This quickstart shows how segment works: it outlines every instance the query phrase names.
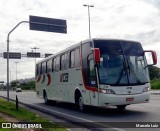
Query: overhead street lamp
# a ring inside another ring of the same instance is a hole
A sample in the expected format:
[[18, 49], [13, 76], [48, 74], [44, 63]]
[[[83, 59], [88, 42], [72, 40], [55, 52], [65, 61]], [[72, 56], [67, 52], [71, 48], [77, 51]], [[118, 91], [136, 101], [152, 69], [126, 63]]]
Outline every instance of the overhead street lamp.
[[82, 6], [88, 7], [88, 15], [89, 27], [89, 38], [91, 38], [91, 34], [90, 21], [90, 7], [95, 7], [93, 5], [89, 5], [85, 4]]
[[[44, 31], [51, 32], [63, 33], [67, 33], [67, 32], [66, 28], [67, 30], [66, 20], [62, 20], [58, 19], [47, 18], [35, 16], [30, 16], [29, 18], [31, 19], [28, 21], [23, 21], [19, 22], [12, 30], [11, 29], [7, 35], [7, 101], [9, 101], [9, 57], [10, 59], [9, 54], [9, 48], [10, 36], [11, 34], [20, 24], [25, 23], [29, 23], [30, 25], [30, 30]], [[58, 27], [56, 28], [52, 28], [52, 30], [49, 29], [52, 27]], [[61, 24], [57, 24], [57, 22], [58, 20], [58, 23], [62, 23]], [[48, 20], [51, 20], [51, 22], [48, 22]]]
[[36, 65], [36, 50], [40, 48], [35, 47], [30, 49], [34, 49], [35, 50], [34, 55], [35, 53], [35, 67]]

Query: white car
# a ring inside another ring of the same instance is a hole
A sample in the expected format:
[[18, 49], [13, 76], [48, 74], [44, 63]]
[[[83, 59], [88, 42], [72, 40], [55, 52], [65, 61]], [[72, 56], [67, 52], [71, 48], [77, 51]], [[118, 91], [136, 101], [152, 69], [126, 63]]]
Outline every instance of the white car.
[[22, 92], [21, 88], [16, 88], [16, 92]]

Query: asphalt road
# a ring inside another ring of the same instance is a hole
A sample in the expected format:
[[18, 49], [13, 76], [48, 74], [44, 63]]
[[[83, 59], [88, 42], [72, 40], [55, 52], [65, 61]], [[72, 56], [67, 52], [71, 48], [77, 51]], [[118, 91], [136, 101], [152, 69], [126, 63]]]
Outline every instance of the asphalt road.
[[[37, 98], [35, 92], [21, 92], [17, 93], [11, 91], [10, 94], [10, 98], [15, 100], [16, 96], [17, 95], [20, 102], [22, 102], [26, 104], [26, 105], [30, 105], [29, 107], [33, 109], [39, 109], [45, 117], [49, 118], [49, 119], [54, 121], [61, 122], [68, 121], [72, 123], [75, 122], [79, 122], [83, 125], [80, 126], [86, 125], [93, 124], [93, 128], [95, 129], [95, 127], [100, 128], [103, 130], [110, 130], [108, 129], [115, 130], [119, 130], [121, 129], [117, 127], [113, 125], [115, 124], [122, 124], [122, 130], [135, 130], [132, 128], [125, 128], [129, 123], [124, 123], [127, 122], [134, 122], [138, 124], [141, 122], [149, 122], [145, 124], [147, 124], [151, 122], [160, 122], [160, 95], [151, 95], [151, 98], [150, 103], [140, 104], [131, 105], [127, 106], [125, 111], [121, 112], [118, 111], [115, 107], [101, 108], [91, 108], [86, 112], [79, 112], [73, 104], [61, 103], [46, 105], [44, 104], [43, 99], [41, 99]], [[136, 128], [136, 130], [152, 130], [150, 131], [156, 130], [160, 130], [160, 126], [159, 128]], [[0, 91], [0, 96], [6, 97], [8, 92], [4, 91]], [[115, 122], [113, 123], [107, 124], [109, 123], [107, 122]], [[91, 130], [93, 130], [91, 125], [90, 131]], [[103, 128], [105, 127], [112, 127], [110, 128]], [[87, 125], [86, 128], [88, 128]], [[121, 122], [123, 123], [118, 123]], [[123, 127], [124, 124], [124, 128]]]

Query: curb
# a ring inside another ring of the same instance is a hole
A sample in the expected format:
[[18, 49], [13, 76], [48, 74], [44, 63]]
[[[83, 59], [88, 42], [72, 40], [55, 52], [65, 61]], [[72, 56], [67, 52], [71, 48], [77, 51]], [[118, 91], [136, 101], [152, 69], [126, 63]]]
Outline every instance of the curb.
[[160, 93], [150, 93], [153, 95], [160, 95]]

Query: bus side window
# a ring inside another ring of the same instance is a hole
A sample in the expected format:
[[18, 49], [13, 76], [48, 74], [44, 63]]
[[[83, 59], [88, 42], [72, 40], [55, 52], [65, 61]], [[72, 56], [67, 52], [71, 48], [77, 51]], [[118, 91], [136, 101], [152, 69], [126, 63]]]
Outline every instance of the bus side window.
[[79, 48], [76, 48], [75, 51], [75, 67], [79, 67], [80, 65], [80, 52]]
[[70, 66], [71, 68], [75, 67], [75, 51], [74, 50], [70, 52]]
[[65, 64], [65, 55], [63, 55], [65, 54], [61, 55], [61, 63], [60, 61], [61, 65], [61, 70], [64, 70]]
[[45, 73], [46, 73], [46, 62], [43, 62], [42, 65], [42, 74]]
[[64, 68], [66, 71], [69, 67], [69, 52], [68, 52], [66, 53], [65, 54], [65, 61]]
[[39, 67], [40, 74], [42, 74], [42, 62]]
[[80, 52], [79, 48], [77, 48], [73, 50], [70, 52], [70, 67], [72, 68], [81, 66], [80, 65]]
[[36, 68], [36, 76], [39, 75], [39, 65], [37, 63]]
[[57, 58], [55, 56], [54, 61], [54, 66], [53, 71], [56, 71], [56, 60]]
[[55, 59], [53, 57], [52, 62], [52, 73], [54, 70], [54, 63]]
[[58, 55], [54, 60], [54, 71], [59, 71], [60, 67], [60, 57]]
[[47, 66], [48, 62], [47, 64], [48, 61], [46, 61], [46, 68], [45, 73], [47, 73], [48, 69], [48, 64]]
[[47, 73], [51, 72], [52, 71], [51, 67], [52, 69], [52, 60], [51, 59], [47, 61]]

